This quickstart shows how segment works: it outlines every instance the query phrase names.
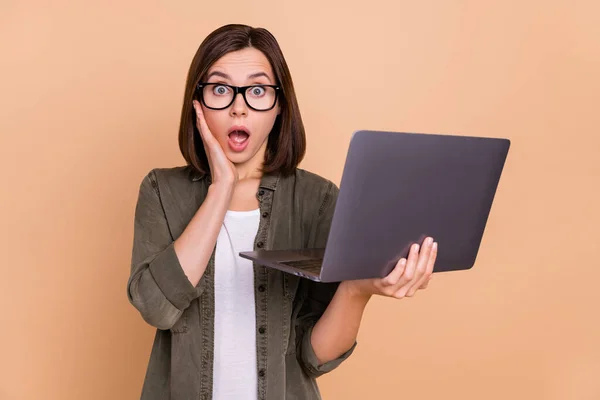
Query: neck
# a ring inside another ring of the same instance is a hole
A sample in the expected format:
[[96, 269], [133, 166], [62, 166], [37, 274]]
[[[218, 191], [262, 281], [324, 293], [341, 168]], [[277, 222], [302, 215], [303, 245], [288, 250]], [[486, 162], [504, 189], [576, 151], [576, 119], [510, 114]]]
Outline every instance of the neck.
[[237, 170], [238, 174], [238, 180], [256, 179], [260, 179], [263, 175], [259, 168], [255, 166], [244, 164], [236, 164], [235, 166]]
[[263, 167], [266, 148], [266, 140], [258, 152], [249, 160], [244, 163], [235, 164], [238, 174], [238, 180], [253, 179], [260, 179], [263, 175], [261, 168]]
[[255, 157], [251, 159], [244, 163], [235, 164], [237, 171], [239, 180], [252, 179], [260, 179], [263, 174], [261, 170], [263, 166], [264, 162], [264, 156], [262, 157]]

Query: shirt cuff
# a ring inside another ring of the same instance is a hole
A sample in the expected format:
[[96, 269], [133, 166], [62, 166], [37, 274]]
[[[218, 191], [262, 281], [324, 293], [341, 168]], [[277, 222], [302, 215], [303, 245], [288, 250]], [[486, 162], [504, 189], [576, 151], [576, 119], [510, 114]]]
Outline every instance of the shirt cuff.
[[301, 360], [308, 372], [315, 377], [317, 377], [329, 372], [336, 368], [352, 354], [357, 345], [356, 340], [350, 349], [337, 358], [320, 365], [312, 345], [311, 337], [314, 325], [307, 328], [302, 339], [301, 348]]
[[185, 274], [176, 254], [174, 248], [174, 242], [172, 242], [165, 250], [158, 254], [154, 260], [149, 265], [149, 269], [157, 285], [168, 300], [176, 307], [180, 310], [186, 309], [189, 305], [198, 295], [198, 291], [191, 283]]

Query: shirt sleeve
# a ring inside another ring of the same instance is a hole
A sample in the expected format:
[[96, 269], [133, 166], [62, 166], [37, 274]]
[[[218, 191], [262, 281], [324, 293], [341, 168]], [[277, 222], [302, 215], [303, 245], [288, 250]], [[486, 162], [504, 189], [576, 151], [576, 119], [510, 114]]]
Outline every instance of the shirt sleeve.
[[201, 279], [197, 287], [193, 286], [183, 271], [174, 249], [174, 241], [170, 232], [159, 194], [158, 184], [153, 170], [143, 180], [140, 186], [138, 199], [135, 210], [134, 227], [134, 235], [130, 276], [128, 280], [127, 288], [129, 301], [141, 314], [145, 321], [159, 329], [169, 329], [173, 327], [192, 300], [200, 296], [204, 286], [204, 279]]
[[[316, 282], [302, 278], [301, 283], [304, 289], [299, 292], [304, 294], [304, 300], [296, 321], [297, 337], [297, 354], [302, 367], [309, 376], [316, 378], [331, 371], [337, 367], [352, 354], [357, 344], [357, 341], [344, 353], [336, 359], [320, 365], [311, 342], [312, 331], [316, 323], [323, 314], [331, 301], [340, 283], [324, 283]], [[312, 233], [311, 247], [319, 248], [325, 247], [331, 224], [339, 190], [335, 184], [331, 183], [318, 210], [318, 218]]]

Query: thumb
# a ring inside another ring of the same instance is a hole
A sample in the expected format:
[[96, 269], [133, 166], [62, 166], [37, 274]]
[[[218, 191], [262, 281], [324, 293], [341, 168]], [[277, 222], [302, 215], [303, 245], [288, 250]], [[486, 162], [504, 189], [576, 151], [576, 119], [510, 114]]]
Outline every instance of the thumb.
[[215, 138], [212, 135], [204, 117], [202, 109], [199, 102], [197, 100], [193, 100], [193, 106], [195, 110], [196, 114], [196, 124], [202, 138], [205, 143], [209, 144], [213, 144], [211, 140]]

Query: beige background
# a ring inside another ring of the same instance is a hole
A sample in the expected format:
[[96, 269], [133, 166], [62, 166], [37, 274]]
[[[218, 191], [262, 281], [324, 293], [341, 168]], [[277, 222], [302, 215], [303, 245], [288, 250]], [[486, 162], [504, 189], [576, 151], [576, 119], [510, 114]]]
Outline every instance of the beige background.
[[185, 76], [195, 50], [207, 33], [224, 23], [241, 22], [269, 28], [279, 40], [293, 74], [309, 140], [308, 154], [302, 166], [339, 183], [351, 131], [361, 128], [508, 137], [513, 143], [474, 270], [437, 275], [428, 290], [404, 301], [376, 298], [368, 305], [355, 355], [336, 371], [319, 380], [325, 399], [600, 399], [600, 339], [598, 235], [600, 116], [600, 7], [596, 1], [448, 1], [285, 2], [113, 1], [1, 1], [0, 8], [1, 245], [0, 312], [0, 399], [131, 399], [138, 398], [154, 332], [128, 303], [125, 291], [132, 240], [132, 219], [139, 183], [151, 167], [181, 165], [177, 144], [177, 128]]

